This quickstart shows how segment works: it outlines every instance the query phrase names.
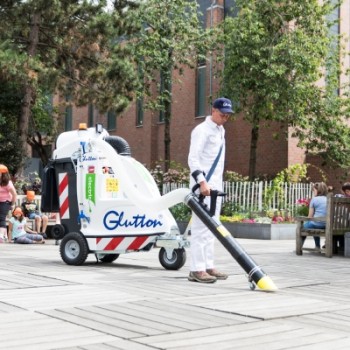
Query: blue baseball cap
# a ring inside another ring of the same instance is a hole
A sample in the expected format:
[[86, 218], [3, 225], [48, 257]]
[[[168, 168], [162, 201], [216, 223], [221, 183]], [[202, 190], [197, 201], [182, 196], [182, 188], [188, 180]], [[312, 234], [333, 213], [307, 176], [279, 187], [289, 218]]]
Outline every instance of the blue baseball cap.
[[232, 101], [226, 98], [222, 97], [217, 99], [216, 99], [213, 104], [213, 108], [220, 110], [221, 113], [234, 113], [232, 109]]

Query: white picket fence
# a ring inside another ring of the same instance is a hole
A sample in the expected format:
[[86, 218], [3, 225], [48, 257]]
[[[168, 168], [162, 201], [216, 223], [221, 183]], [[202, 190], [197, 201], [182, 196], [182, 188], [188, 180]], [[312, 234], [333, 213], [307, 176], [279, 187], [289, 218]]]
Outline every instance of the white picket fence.
[[[294, 214], [296, 203], [298, 199], [308, 198], [312, 197], [312, 183], [285, 183], [281, 186], [279, 191], [272, 191], [272, 195], [268, 196], [268, 194], [273, 186], [273, 182], [263, 181], [258, 182], [224, 182], [224, 192], [227, 194], [223, 201], [231, 201], [233, 206], [240, 211], [261, 211], [265, 209], [287, 209]], [[188, 187], [188, 184], [166, 183], [163, 186], [163, 194], [167, 193], [178, 188]]]

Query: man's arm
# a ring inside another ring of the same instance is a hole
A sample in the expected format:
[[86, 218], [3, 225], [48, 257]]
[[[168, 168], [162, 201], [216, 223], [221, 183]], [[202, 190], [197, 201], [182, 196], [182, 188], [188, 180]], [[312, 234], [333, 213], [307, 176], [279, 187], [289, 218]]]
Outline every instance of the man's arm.
[[197, 184], [201, 184], [204, 182], [206, 183], [204, 170], [201, 162], [203, 150], [205, 146], [206, 136], [202, 133], [200, 129], [196, 128], [191, 132], [191, 140], [189, 153], [188, 158], [188, 163], [190, 170], [192, 178], [193, 177]]

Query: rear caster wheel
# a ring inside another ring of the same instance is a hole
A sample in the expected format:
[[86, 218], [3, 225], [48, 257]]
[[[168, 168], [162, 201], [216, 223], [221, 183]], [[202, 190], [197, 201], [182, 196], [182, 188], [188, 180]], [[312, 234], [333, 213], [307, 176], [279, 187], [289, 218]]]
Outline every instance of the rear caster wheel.
[[168, 255], [166, 249], [162, 247], [159, 252], [159, 260], [161, 264], [165, 269], [170, 270], [177, 270], [181, 268], [185, 264], [186, 260], [186, 252], [184, 248], [177, 249], [173, 249], [170, 258]]
[[54, 239], [56, 240], [60, 240], [64, 237], [65, 233], [65, 229], [63, 225], [59, 224], [55, 224], [52, 228], [51, 233]]

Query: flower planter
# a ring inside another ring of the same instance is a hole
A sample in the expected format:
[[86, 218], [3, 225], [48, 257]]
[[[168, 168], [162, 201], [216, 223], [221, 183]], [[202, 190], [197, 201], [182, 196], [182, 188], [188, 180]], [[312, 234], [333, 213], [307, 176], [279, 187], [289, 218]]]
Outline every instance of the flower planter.
[[177, 224], [179, 228], [181, 234], [185, 234], [184, 233], [187, 227], [188, 223], [188, 221], [176, 221]]
[[290, 224], [292, 223], [285, 224], [281, 223], [277, 224], [246, 223], [237, 222], [233, 223], [224, 222], [223, 224], [235, 238], [259, 239], [266, 240], [295, 240], [296, 224]]
[[[246, 223], [236, 222], [232, 223], [224, 222], [223, 224], [228, 230], [235, 238], [259, 239], [266, 240], [295, 240], [296, 224], [291, 223], [285, 224], [286, 223], [273, 224], [251, 223]], [[183, 234], [188, 224], [188, 222], [177, 221], [181, 234]]]

